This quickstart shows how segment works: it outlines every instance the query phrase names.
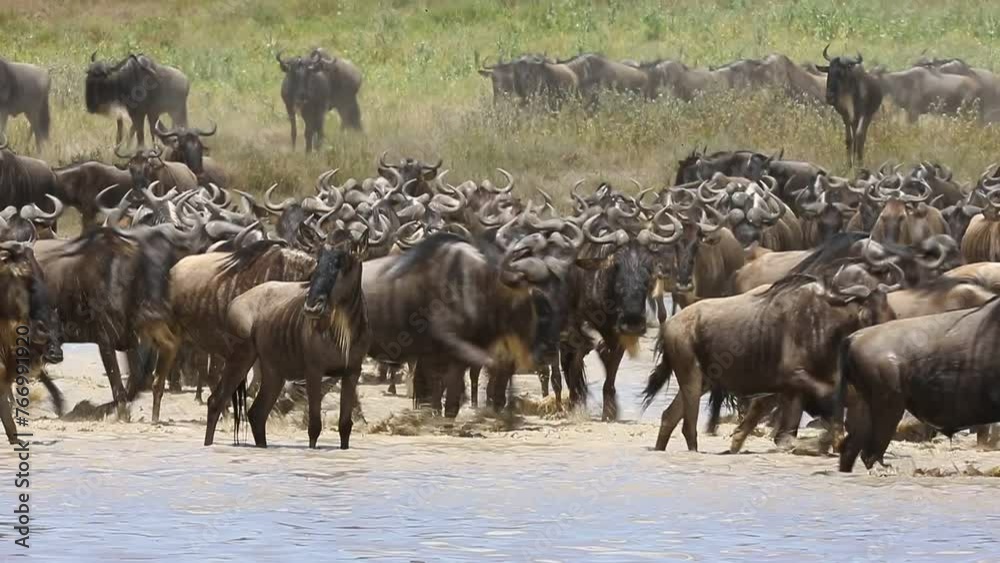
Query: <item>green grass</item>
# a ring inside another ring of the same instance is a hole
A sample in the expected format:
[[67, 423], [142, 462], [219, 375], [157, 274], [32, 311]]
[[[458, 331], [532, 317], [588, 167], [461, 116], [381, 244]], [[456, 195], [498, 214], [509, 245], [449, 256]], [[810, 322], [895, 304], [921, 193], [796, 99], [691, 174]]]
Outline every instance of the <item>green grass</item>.
[[[693, 102], [606, 100], [597, 116], [588, 119], [576, 108], [554, 117], [493, 108], [489, 81], [476, 74], [475, 55], [491, 60], [533, 50], [563, 56], [590, 49], [618, 58], [677, 57], [698, 67], [781, 51], [797, 61], [817, 60], [828, 41], [834, 53], [863, 51], [867, 63], [904, 67], [920, 55], [959, 56], [980, 67], [995, 68], [1000, 57], [1000, 4], [994, 1], [793, 0], [761, 2], [751, 0], [651, 1], [384, 0], [380, 1], [286, 0], [60, 1], [29, 0], [0, 7], [0, 24], [7, 58], [47, 66], [53, 75], [53, 140], [43, 157], [59, 163], [96, 156], [111, 160], [114, 121], [85, 113], [82, 81], [91, 50], [114, 60], [133, 49], [180, 68], [193, 80], [189, 109], [194, 125], [219, 122], [219, 134], [209, 142], [213, 155], [229, 167], [238, 186], [256, 191], [281, 181], [283, 191], [307, 192], [321, 170], [340, 166], [344, 177], [372, 175], [380, 151], [435, 160], [443, 157], [451, 181], [485, 178], [497, 165], [513, 172], [521, 187], [541, 186], [559, 193], [580, 177], [608, 178], [629, 189], [628, 176], [649, 184], [668, 183], [677, 159], [695, 147], [785, 149], [785, 156], [810, 160], [847, 174], [840, 123], [831, 108], [796, 107], [778, 93], [732, 94]], [[287, 123], [279, 93], [282, 75], [272, 55], [276, 49], [296, 54], [317, 45], [357, 63], [366, 75], [361, 97], [365, 133], [342, 134], [335, 111], [328, 117], [326, 150], [311, 156], [290, 150]], [[999, 156], [1000, 129], [984, 129], [963, 119], [924, 118], [914, 129], [891, 110], [876, 121], [869, 136], [868, 161], [934, 159], [949, 163], [961, 178], [973, 178]], [[21, 118], [12, 122], [11, 138], [17, 148], [26, 153], [27, 125]]]

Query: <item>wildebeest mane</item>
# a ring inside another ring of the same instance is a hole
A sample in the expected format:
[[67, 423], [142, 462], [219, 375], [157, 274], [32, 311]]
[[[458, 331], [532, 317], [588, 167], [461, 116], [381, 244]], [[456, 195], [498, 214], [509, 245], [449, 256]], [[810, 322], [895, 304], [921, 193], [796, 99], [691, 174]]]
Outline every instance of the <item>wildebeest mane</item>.
[[218, 277], [229, 277], [234, 276], [248, 269], [273, 248], [283, 248], [287, 246], [286, 242], [282, 240], [269, 240], [257, 241], [246, 245], [238, 249], [232, 253], [224, 260]]
[[393, 278], [404, 275], [415, 268], [427, 264], [430, 259], [442, 249], [448, 246], [460, 243], [470, 244], [465, 239], [453, 233], [440, 232], [429, 236], [407, 251], [385, 272], [388, 277]]
[[838, 233], [824, 243], [790, 270], [789, 274], [810, 274], [837, 260], [848, 257], [851, 249], [855, 243], [869, 237], [867, 233], [844, 232], [846, 233]]
[[37, 199], [32, 192], [32, 180], [28, 172], [13, 151], [4, 150], [0, 152], [0, 186], [6, 187], [0, 194], [0, 209], [13, 205], [19, 207], [27, 204]]

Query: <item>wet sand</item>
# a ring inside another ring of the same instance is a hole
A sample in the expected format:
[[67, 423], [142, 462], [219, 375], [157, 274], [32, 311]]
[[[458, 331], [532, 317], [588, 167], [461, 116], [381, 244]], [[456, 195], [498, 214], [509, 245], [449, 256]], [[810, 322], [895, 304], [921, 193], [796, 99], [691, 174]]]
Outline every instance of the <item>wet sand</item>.
[[[699, 433], [700, 453], [688, 453], [678, 427], [666, 452], [651, 451], [667, 394], [642, 415], [637, 397], [652, 366], [651, 341], [643, 341], [641, 358], [625, 360], [617, 382], [622, 421], [611, 424], [596, 421], [604, 376], [595, 357], [588, 358], [591, 416], [528, 416], [502, 422], [466, 408], [452, 426], [439, 419], [412, 425], [409, 398], [386, 395], [384, 385], [362, 385], [361, 394], [366, 423], [355, 425], [350, 451], [338, 450], [336, 389], [324, 400], [324, 429], [318, 450], [310, 450], [300, 409], [268, 421], [269, 449], [233, 444], [231, 420], [223, 419], [213, 447], [203, 448], [205, 408], [194, 400], [194, 389], [164, 396], [162, 424], [150, 425], [151, 398], [147, 393], [132, 405], [132, 423], [111, 420], [70, 422], [54, 418], [40, 384], [33, 393], [32, 510], [31, 556], [45, 560], [266, 560], [305, 555], [323, 560], [436, 561], [824, 560], [1000, 561], [998, 493], [1000, 478], [963, 476], [972, 468], [985, 474], [1000, 466], [1000, 452], [976, 451], [974, 435], [920, 444], [893, 442], [885, 459], [893, 468], [845, 475], [836, 473], [836, 458], [800, 456], [777, 451], [767, 436], [751, 437], [740, 455], [720, 455], [734, 426], [724, 424], [717, 438]], [[111, 396], [94, 346], [66, 346], [66, 361], [52, 370], [70, 411], [78, 401], [106, 402]], [[516, 392], [540, 403], [538, 378], [528, 375], [516, 377]], [[3, 526], [4, 553], [15, 553], [9, 526]], [[2, 497], [14, 503], [13, 478], [6, 478]], [[802, 440], [815, 439], [818, 430], [802, 429]], [[4, 467], [13, 468], [16, 456], [8, 451]]]

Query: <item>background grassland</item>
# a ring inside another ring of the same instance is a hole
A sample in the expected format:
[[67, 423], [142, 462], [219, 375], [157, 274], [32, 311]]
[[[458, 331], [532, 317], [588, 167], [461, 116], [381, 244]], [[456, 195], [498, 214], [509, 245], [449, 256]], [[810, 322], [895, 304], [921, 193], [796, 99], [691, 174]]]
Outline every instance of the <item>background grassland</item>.
[[[193, 80], [189, 108], [193, 124], [206, 126], [209, 119], [219, 122], [219, 134], [209, 142], [213, 155], [231, 168], [238, 186], [256, 190], [281, 181], [283, 191], [307, 191], [320, 171], [339, 166], [347, 176], [373, 175], [375, 158], [383, 150], [433, 160], [443, 157], [451, 180], [484, 178], [498, 165], [515, 173], [521, 187], [540, 186], [559, 192], [583, 176], [621, 181], [630, 175], [648, 184], [670, 180], [677, 159], [697, 145], [715, 149], [751, 147], [820, 163], [847, 174], [840, 121], [831, 108], [795, 106], [778, 93], [734, 94], [686, 103], [664, 99], [652, 103], [623, 99], [606, 99], [597, 115], [588, 119], [576, 108], [553, 117], [493, 107], [489, 82], [476, 73], [476, 55], [490, 61], [530, 51], [565, 57], [580, 51], [599, 51], [616, 58], [650, 59], [673, 56], [696, 66], [719, 65], [734, 59], [783, 52], [796, 61], [816, 61], [828, 41], [833, 52], [863, 51], [867, 65], [905, 66], [920, 55], [959, 56], [976, 65], [995, 69], [1000, 55], [1000, 3], [993, 0], [776, 0], [614, 0], [596, 1], [438, 0], [344, 1], [322, 0], [61, 0], [7, 0], [0, 3], [0, 29], [5, 57], [43, 65], [53, 73], [53, 143], [42, 156], [58, 164], [86, 158], [111, 159], [114, 121], [84, 112], [83, 75], [92, 50], [102, 58], [116, 59], [133, 50], [180, 68]], [[327, 119], [327, 148], [316, 156], [290, 152], [286, 117], [279, 93], [282, 75], [274, 59], [274, 52], [300, 53], [317, 45], [355, 62], [365, 74], [361, 96], [364, 134], [341, 133], [335, 111]], [[932, 158], [951, 164], [961, 178], [972, 178], [1000, 156], [1000, 131], [960, 119], [925, 118], [914, 128], [890, 110], [877, 120], [869, 136], [868, 162]], [[29, 153], [26, 122], [14, 120], [11, 135], [15, 147]]]

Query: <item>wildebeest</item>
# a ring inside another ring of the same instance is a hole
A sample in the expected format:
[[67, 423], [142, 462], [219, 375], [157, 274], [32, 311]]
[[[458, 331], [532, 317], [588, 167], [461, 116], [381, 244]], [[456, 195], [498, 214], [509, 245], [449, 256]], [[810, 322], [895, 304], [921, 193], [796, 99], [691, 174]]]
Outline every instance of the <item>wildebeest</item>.
[[896, 321], [855, 332], [843, 342], [840, 351], [841, 380], [840, 407], [844, 406], [849, 386], [858, 391], [856, 404], [847, 403], [846, 436], [840, 455], [840, 471], [851, 472], [859, 453], [866, 467], [871, 468], [876, 462], [883, 463], [883, 456], [906, 409], [921, 421], [949, 436], [962, 429], [1000, 421], [1000, 382], [995, 380], [1000, 369], [995, 351], [999, 345], [1000, 300], [995, 298], [980, 307]]
[[[62, 359], [60, 324], [53, 308], [44, 280], [44, 275], [35, 260], [30, 245], [24, 243], [7, 241], [0, 243], [0, 286], [4, 287], [0, 301], [0, 406], [0, 416], [8, 441], [13, 444], [17, 443], [18, 431], [12, 416], [12, 406], [24, 406], [15, 403], [11, 387], [15, 382], [27, 389], [28, 377], [36, 376], [46, 363], [59, 363]], [[45, 377], [47, 388], [51, 384]]]
[[1000, 261], [1000, 187], [988, 192], [986, 205], [979, 214], [974, 216], [969, 223], [961, 242], [961, 254], [967, 263]]
[[826, 103], [834, 107], [842, 119], [845, 127], [846, 145], [849, 161], [853, 165], [862, 163], [867, 132], [875, 115], [881, 106], [883, 95], [883, 90], [877, 78], [865, 72], [863, 65], [863, 58], [860, 53], [853, 59], [845, 56], [828, 57], [828, 44], [822, 55], [830, 65], [816, 67], [827, 76]]
[[[400, 160], [399, 164], [388, 163], [385, 159], [388, 153], [384, 152], [379, 157], [377, 169], [380, 175], [387, 179], [400, 181], [404, 194], [413, 197], [431, 196], [434, 192], [429, 184], [438, 176], [443, 160], [439, 159], [436, 164], [428, 164], [412, 158], [405, 158]], [[508, 176], [509, 183], [514, 181]]]
[[656, 449], [665, 450], [671, 433], [683, 417], [683, 432], [689, 450], [697, 451], [697, 422], [700, 396], [712, 387], [721, 386], [739, 395], [780, 392], [794, 402], [806, 400], [828, 416], [835, 406], [837, 344], [848, 334], [860, 328], [893, 319], [884, 294], [896, 287], [882, 285], [858, 263], [832, 263], [817, 275], [791, 275], [765, 290], [726, 298], [700, 301], [671, 318], [661, 327], [662, 356], [649, 380], [644, 394], [647, 405], [674, 372], [680, 388], [677, 397], [663, 413]]
[[48, 138], [51, 120], [49, 102], [50, 79], [48, 71], [35, 65], [24, 63], [17, 63], [0, 58], [0, 134], [5, 133], [8, 118], [24, 114], [29, 122], [39, 151]]
[[176, 127], [170, 129], [162, 128], [162, 121], [157, 121], [153, 129], [153, 134], [163, 142], [169, 149], [163, 160], [184, 163], [197, 177], [200, 185], [205, 186], [212, 184], [223, 187], [229, 187], [228, 176], [224, 169], [213, 159], [207, 156], [208, 150], [202, 141], [203, 137], [213, 136], [217, 130], [217, 126], [213, 123], [211, 130], [203, 130], [198, 128]]
[[[86, 78], [85, 98], [88, 112], [108, 114], [116, 110], [125, 109], [132, 123], [129, 138], [134, 134], [138, 145], [145, 145], [145, 119], [151, 129], [162, 114], [169, 114], [175, 126], [187, 126], [187, 98], [190, 87], [189, 79], [178, 69], [157, 63], [146, 55], [132, 53], [114, 65], [96, 60], [96, 50], [91, 56]], [[116, 145], [120, 145], [124, 137], [122, 116], [117, 115]]]
[[700, 69], [691, 69], [679, 61], [665, 60], [644, 63], [643, 67], [650, 75], [652, 91], [657, 92], [662, 88], [667, 90], [670, 95], [684, 101], [691, 101], [696, 97], [705, 93], [726, 91], [730, 86], [729, 79], [725, 72]]
[[883, 68], [875, 68], [871, 73], [880, 83], [884, 93], [888, 95], [896, 105], [905, 112], [910, 123], [916, 123], [921, 115], [928, 114], [958, 115], [962, 111], [975, 112], [980, 122], [984, 121], [983, 101], [984, 95], [982, 84], [976, 78], [954, 74], [948, 74], [922, 67], [916, 67], [889, 73]]
[[583, 94], [588, 97], [595, 96], [602, 90], [633, 94], [650, 99], [655, 97], [655, 92], [648, 68], [638, 68], [629, 66], [596, 53], [583, 53], [569, 59], [560, 61], [556, 63], [565, 65], [574, 71], [578, 78], [578, 87]]
[[546, 103], [549, 109], [553, 111], [558, 111], [566, 100], [578, 95], [580, 91], [580, 84], [578, 75], [567, 65], [549, 61], [542, 57], [523, 57], [514, 63], [514, 84], [515, 92], [524, 104], [537, 99]]
[[332, 58], [320, 49], [314, 49], [308, 57], [297, 57], [282, 59], [280, 52], [276, 54], [276, 59], [285, 75], [282, 82], [281, 93], [291, 127], [291, 137], [293, 150], [297, 140], [296, 114], [301, 114], [305, 127], [306, 152], [318, 149], [323, 137], [323, 123], [327, 112], [332, 108], [338, 110], [343, 128], [361, 130], [361, 113], [357, 98], [362, 82], [361, 71], [347, 59]]
[[37, 205], [48, 205], [46, 196], [51, 195], [61, 199], [63, 198], [57, 178], [47, 163], [41, 160], [16, 154], [9, 146], [5, 137], [0, 134], [0, 210], [12, 205], [17, 208], [33, 203]]
[[514, 67], [515, 61], [505, 62], [498, 58], [496, 64], [492, 65], [481, 65], [477, 71], [481, 76], [490, 78], [492, 88], [494, 105], [500, 103], [502, 100], [509, 99], [515, 94], [514, 77]]
[[745, 254], [743, 248], [730, 231], [722, 225], [721, 219], [711, 223], [705, 215], [699, 220], [690, 220], [682, 215], [683, 235], [675, 244], [674, 289], [674, 299], [682, 308], [701, 299], [732, 295], [731, 276], [745, 264]]
[[180, 162], [163, 161], [163, 150], [160, 146], [149, 149], [138, 149], [132, 154], [119, 152], [120, 147], [116, 147], [115, 154], [119, 158], [126, 159], [127, 163], [123, 165], [115, 165], [120, 169], [130, 172], [132, 188], [138, 191], [148, 188], [156, 182], [159, 192], [166, 192], [172, 189], [182, 192], [198, 189], [198, 180], [195, 174], [184, 164]]
[[[102, 207], [109, 208], [121, 201], [132, 187], [132, 177], [129, 171], [97, 161], [85, 161], [53, 169], [55, 176], [60, 187], [59, 192], [64, 203], [77, 209], [81, 214], [82, 227], [85, 230], [97, 224], [97, 214]], [[115, 186], [105, 193], [106, 202], [99, 201], [98, 196], [103, 190]]]
[[[322, 399], [321, 379], [325, 376], [337, 376], [341, 380], [339, 429], [341, 449], [347, 449], [353, 423], [352, 414], [356, 386], [371, 339], [365, 303], [361, 288], [362, 264], [366, 248], [367, 230], [357, 242], [343, 228], [332, 232], [319, 253], [315, 269], [308, 283], [272, 281], [256, 286], [233, 300], [228, 315], [232, 332], [250, 344], [243, 354], [259, 358], [262, 375], [261, 385], [248, 414], [256, 445], [262, 447], [267, 445], [265, 432], [266, 420], [286, 380], [305, 379], [309, 406], [308, 434], [311, 448], [315, 448], [322, 426], [320, 407]], [[235, 385], [226, 380], [221, 386], [223, 395], [236, 390]], [[237, 383], [243, 381], [244, 375], [237, 375]]]
[[921, 59], [916, 62], [914, 66], [922, 66], [933, 69], [945, 74], [952, 74], [966, 76], [976, 79], [982, 89], [982, 107], [983, 119], [990, 124], [1000, 121], [1000, 76], [987, 69], [972, 67], [960, 59]]

